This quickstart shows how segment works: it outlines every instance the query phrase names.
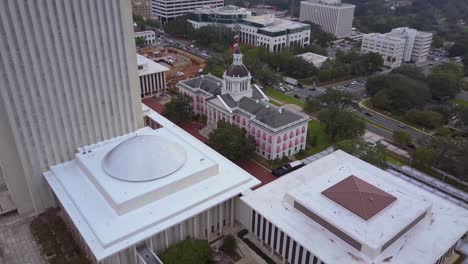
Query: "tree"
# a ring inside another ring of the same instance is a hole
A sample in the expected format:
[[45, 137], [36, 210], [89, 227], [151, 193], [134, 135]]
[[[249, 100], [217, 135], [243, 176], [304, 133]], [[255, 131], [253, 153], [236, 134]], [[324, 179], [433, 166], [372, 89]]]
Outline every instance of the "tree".
[[[385, 77], [377, 79], [373, 79], [371, 84], [367, 88], [370, 94], [375, 93], [372, 102], [375, 107], [395, 113], [400, 113], [413, 108], [423, 106], [431, 97], [430, 91], [428, 87], [424, 82], [401, 75], [396, 75], [392, 74]], [[381, 84], [383, 88], [374, 87]]]
[[403, 131], [395, 131], [397, 130], [393, 131], [393, 139], [398, 145], [406, 147], [407, 146], [410, 144], [412, 139], [410, 135], [407, 133]]
[[247, 160], [251, 158], [254, 154], [256, 149], [256, 145], [254, 137], [248, 135], [246, 130], [227, 123], [223, 121], [219, 121], [217, 124], [217, 128], [212, 131], [209, 136], [209, 145], [214, 149], [230, 160], [233, 161]]
[[222, 246], [220, 248], [227, 253], [232, 254], [233, 254], [236, 252], [237, 248], [237, 242], [233, 235], [228, 235], [224, 237]]
[[443, 117], [440, 113], [431, 111], [427, 111], [411, 110], [411, 111], [406, 112], [405, 117], [409, 122], [425, 127], [429, 129], [434, 129], [439, 127], [442, 126], [443, 122]]
[[164, 31], [169, 34], [175, 36], [180, 36], [185, 37], [190, 32], [188, 31], [193, 29], [193, 27], [187, 21], [187, 17], [185, 16], [179, 16], [172, 20], [167, 22], [164, 26]]
[[428, 84], [430, 88], [432, 93], [432, 97], [436, 99], [441, 99], [445, 97], [454, 98], [458, 93], [462, 87], [462, 83], [463, 71], [459, 65], [452, 63], [444, 65], [434, 68], [431, 73], [428, 77]]
[[340, 142], [335, 145], [335, 148], [342, 150], [367, 162], [376, 166], [384, 169], [387, 167], [386, 160], [386, 147], [378, 142], [375, 146], [361, 139], [355, 139], [353, 140], [345, 140]]
[[324, 126], [327, 133], [334, 142], [341, 140], [350, 139], [356, 138], [362, 136], [365, 132], [365, 123], [357, 118], [351, 113], [339, 108], [333, 107], [327, 107], [326, 109], [319, 112], [318, 114], [318, 118], [323, 126]]
[[394, 74], [400, 74], [408, 77], [413, 79], [424, 80], [425, 80], [425, 76], [421, 68], [415, 65], [403, 65], [399, 67], [392, 70], [391, 73]]
[[135, 43], [137, 47], [140, 47], [145, 45], [146, 43], [145, 38], [141, 37], [136, 37], [135, 39]]
[[191, 120], [193, 116], [191, 105], [190, 105], [192, 101], [191, 97], [180, 95], [179, 95], [174, 98], [168, 103], [165, 106], [164, 116], [165, 116], [173, 122], [177, 124], [179, 124], [185, 121]]
[[468, 126], [468, 107], [460, 107], [459, 112], [460, 117], [460, 121], [464, 126]]
[[344, 109], [354, 104], [353, 101], [355, 97], [352, 93], [338, 90], [328, 89], [325, 93], [315, 97], [307, 101], [305, 110], [310, 113], [316, 112], [325, 107], [331, 107], [335, 108]]
[[418, 148], [412, 153], [412, 158], [411, 165], [417, 168], [425, 168], [430, 167], [436, 157], [434, 149], [430, 147], [423, 146]]

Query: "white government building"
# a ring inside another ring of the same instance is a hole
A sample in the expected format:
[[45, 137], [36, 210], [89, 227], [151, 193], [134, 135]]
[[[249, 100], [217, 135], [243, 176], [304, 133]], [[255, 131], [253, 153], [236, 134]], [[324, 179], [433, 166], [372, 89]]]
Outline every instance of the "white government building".
[[44, 176], [59, 201], [67, 221], [79, 243], [93, 263], [112, 264], [141, 264], [160, 263], [156, 254], [188, 237], [206, 239], [211, 242], [224, 234], [223, 230], [232, 228], [238, 212], [238, 196], [260, 183], [258, 180], [212, 149], [149, 108], [144, 107], [146, 118], [158, 124], [158, 129], [146, 127], [124, 135], [81, 148], [73, 160], [52, 167]]
[[352, 24], [354, 16], [355, 5], [343, 3], [339, 0], [309, 0], [307, 1], [301, 1], [300, 10], [300, 21], [308, 21], [321, 26], [323, 30], [334, 35], [336, 38], [343, 38], [351, 36], [352, 30]]
[[239, 215], [239, 219], [251, 232], [250, 237], [254, 242], [279, 263], [306, 264], [345, 264], [355, 263], [378, 264], [441, 264], [446, 262], [453, 252], [457, 243], [468, 230], [468, 211], [447, 200], [435, 192], [427, 190], [367, 163], [342, 151], [336, 151], [298, 170], [292, 172], [243, 196], [241, 200], [250, 211], [248, 215]]
[[276, 52], [280, 51], [286, 47], [295, 46], [303, 47], [310, 44], [310, 26], [306, 24], [284, 19], [276, 18], [273, 14], [259, 15], [260, 16], [253, 15], [251, 11], [235, 6], [228, 5], [223, 7], [215, 8], [203, 8], [192, 11], [188, 13], [188, 22], [196, 29], [207, 25], [216, 24], [224, 25], [235, 31], [239, 38], [240, 42], [255, 46], [263, 46], [271, 52]]
[[393, 68], [401, 66], [402, 62], [407, 62], [420, 63], [426, 61], [431, 46], [433, 35], [432, 33], [420, 31], [405, 27], [392, 29], [392, 31], [384, 34], [378, 33], [372, 33], [364, 35], [361, 48], [361, 52], [366, 53], [373, 52], [381, 54], [384, 60], [384, 65]]
[[141, 98], [149, 97], [160, 94], [166, 91], [166, 81], [165, 72], [170, 70], [168, 68], [144, 56], [137, 54], [137, 61], [138, 73], [140, 81], [140, 92]]
[[143, 38], [145, 40], [145, 44], [154, 44], [156, 40], [156, 36], [155, 32], [151, 30], [146, 30], [148, 31], [140, 31], [134, 32], [134, 37], [135, 39], [139, 38]]

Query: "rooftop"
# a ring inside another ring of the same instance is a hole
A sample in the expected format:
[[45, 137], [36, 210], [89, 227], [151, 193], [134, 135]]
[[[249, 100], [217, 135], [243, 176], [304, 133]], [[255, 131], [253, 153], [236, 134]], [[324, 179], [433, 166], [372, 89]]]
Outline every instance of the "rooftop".
[[180, 83], [182, 83], [192, 88], [193, 89], [200, 89], [213, 95], [217, 95], [221, 94], [221, 92], [223, 85], [223, 80], [217, 77], [210, 74], [206, 75], [203, 75], [193, 78], [180, 81]]
[[126, 135], [85, 147], [83, 152], [76, 154], [76, 159], [52, 167], [50, 171], [45, 173], [45, 178], [98, 261], [156, 234], [169, 227], [249, 189], [260, 183], [255, 178], [154, 111], [148, 110], [146, 114], [164, 127], [154, 130], [147, 127]]
[[[257, 189], [241, 198], [247, 204], [293, 238], [325, 263], [433, 263], [458, 241], [468, 229], [468, 212], [452, 203], [428, 191], [410, 183], [341, 151], [336, 151], [306, 166]], [[333, 192], [332, 185], [338, 189], [355, 189], [351, 193], [359, 194], [367, 193], [372, 197], [381, 196], [385, 202], [383, 206], [378, 206], [379, 211], [366, 221], [351, 210], [353, 206], [343, 205], [336, 201], [343, 203], [343, 197], [335, 197], [336, 202], [323, 194]], [[391, 204], [392, 197], [396, 198]]]
[[315, 63], [313, 62], [319, 61], [323, 62], [327, 60], [329, 58], [327, 57], [319, 54], [311, 53], [313, 52], [308, 52], [306, 53], [305, 53], [297, 55], [299, 57], [300, 57], [306, 61], [310, 63]]
[[355, 7], [355, 5], [346, 3], [342, 3], [341, 0], [307, 0], [305, 1], [301, 1], [301, 4], [305, 4], [309, 5], [310, 4], [317, 5], [330, 6], [338, 8], [344, 8]]
[[[231, 110], [238, 111], [242, 111], [246, 112], [254, 117], [253, 121], [255, 122], [255, 120], [268, 126], [274, 129], [282, 127], [301, 120], [305, 121], [308, 120], [308, 117], [297, 112], [281, 108], [268, 103], [264, 102], [260, 96], [260, 92], [257, 91], [252, 93], [254, 98], [245, 97], [241, 98], [237, 103], [229, 94], [225, 94], [221, 96], [222, 100], [226, 103]], [[216, 103], [220, 100], [218, 98], [214, 98], [209, 101], [223, 107], [222, 102]], [[253, 88], [254, 91], [258, 88]]]
[[286, 30], [297, 29], [305, 28], [305, 27], [309, 28], [309, 24], [306, 24], [285, 19], [276, 18], [270, 14], [265, 15], [257, 16], [250, 16], [242, 20], [248, 22], [259, 25], [257, 26], [265, 31], [272, 32], [277, 32]]
[[368, 183], [353, 175], [352, 175], [323, 191], [322, 194], [365, 220], [368, 220], [384, 209], [397, 199], [395, 197]]
[[139, 66], [143, 66], [143, 68], [138, 70], [139, 77], [140, 76], [156, 73], [163, 72], [170, 70], [168, 68], [146, 57], [139, 54], [137, 54], [137, 65]]

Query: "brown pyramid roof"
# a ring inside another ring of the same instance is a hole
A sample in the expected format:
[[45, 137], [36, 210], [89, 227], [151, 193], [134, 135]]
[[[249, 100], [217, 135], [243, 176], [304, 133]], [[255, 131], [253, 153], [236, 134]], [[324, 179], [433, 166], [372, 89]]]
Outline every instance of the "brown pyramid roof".
[[396, 200], [396, 197], [368, 183], [353, 175], [351, 175], [322, 192], [322, 194], [365, 220], [367, 220], [371, 218]]

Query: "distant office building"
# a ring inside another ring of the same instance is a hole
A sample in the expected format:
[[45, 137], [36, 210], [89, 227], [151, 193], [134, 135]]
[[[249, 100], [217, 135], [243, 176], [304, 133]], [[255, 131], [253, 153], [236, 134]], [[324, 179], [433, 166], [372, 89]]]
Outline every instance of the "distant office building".
[[248, 10], [234, 6], [225, 6], [220, 8], [205, 8], [193, 11], [188, 14], [188, 21], [195, 29], [212, 24], [222, 24], [234, 30], [239, 37], [240, 42], [255, 46], [262, 46], [272, 52], [277, 52], [282, 50], [287, 47], [294, 46], [305, 46], [310, 44], [310, 26], [306, 24], [283, 19], [276, 18], [271, 14], [255, 16]]
[[0, 144], [0, 170], [4, 177], [8, 191], [19, 213], [39, 212], [55, 204], [52, 193], [42, 175], [50, 166], [73, 159], [77, 147], [98, 142], [134, 131], [143, 125], [136, 67], [135, 43], [132, 37], [132, 20], [130, 0], [90, 0], [85, 2], [80, 0], [52, 1], [1, 0], [0, 5], [0, 29], [1, 33], [0, 50]]
[[317, 68], [321, 68], [322, 64], [326, 61], [327, 61], [328, 57], [317, 54], [310, 52], [305, 53], [296, 55], [309, 63], [311, 63]]
[[170, 0], [152, 0], [152, 16], [157, 18], [163, 23], [172, 20], [178, 16], [184, 15], [198, 8], [211, 7], [215, 8], [218, 7], [222, 7], [224, 4], [224, 0], [190, 0], [186, 1]]
[[308, 21], [320, 25], [324, 31], [328, 32], [339, 38], [349, 37], [351, 35], [352, 25], [354, 15], [355, 5], [342, 3], [341, 0], [312, 0], [308, 1], [302, 1], [300, 7], [300, 21]]
[[151, 96], [159, 94], [166, 91], [166, 83], [165, 72], [169, 70], [169, 69], [162, 65], [156, 62], [141, 55], [137, 54], [138, 73], [140, 81], [140, 93], [142, 98]]
[[257, 179], [162, 116], [146, 107], [144, 113], [149, 120], [158, 124], [159, 128], [154, 130], [148, 127], [95, 144], [80, 149], [73, 160], [52, 167], [44, 176], [58, 200], [67, 224], [74, 232], [75, 238], [92, 263], [107, 264], [143, 264], [162, 263], [157, 254], [187, 238], [204, 239], [211, 243], [220, 239], [232, 229], [238, 214], [238, 197], [260, 183]]
[[144, 18], [150, 18], [151, 16], [151, 0], [132, 0], [132, 11], [134, 15], [140, 16]]
[[271, 160], [293, 155], [305, 149], [309, 118], [308, 116], [299, 112], [270, 104], [269, 99], [257, 85], [251, 85], [251, 74], [242, 62], [242, 55], [238, 48], [233, 55], [233, 63], [226, 70], [222, 79], [211, 75], [207, 75], [181, 81], [177, 85], [179, 92], [192, 98], [192, 109], [197, 114], [203, 114], [207, 116], [207, 125], [214, 128], [219, 121], [224, 121], [247, 130], [250, 135], [255, 138], [257, 147], [256, 152], [263, 157]]
[[148, 31], [142, 31], [134, 32], [134, 38], [142, 38], [145, 40], [145, 44], [151, 44], [155, 43], [156, 39], [156, 37], [155, 32], [151, 30], [146, 30]]
[[242, 196], [238, 207], [251, 209], [249, 214], [239, 214], [237, 219], [251, 231], [248, 238], [278, 263], [304, 264], [303, 263], [326, 264], [382, 264], [389, 263], [402, 264], [431, 263], [435, 264], [452, 263], [451, 256], [458, 242], [468, 230], [468, 211], [446, 199], [446, 195], [429, 189], [423, 184], [416, 185], [339, 150], [257, 189]]
[[411, 62], [418, 63], [426, 61], [432, 42], [432, 33], [424, 32], [404, 27], [405, 28], [397, 28], [388, 33], [383, 34], [377, 33], [373, 33], [364, 35], [362, 43], [361, 52], [365, 53], [372, 52], [381, 54], [384, 60], [384, 65], [392, 68], [399, 67], [402, 62]]

